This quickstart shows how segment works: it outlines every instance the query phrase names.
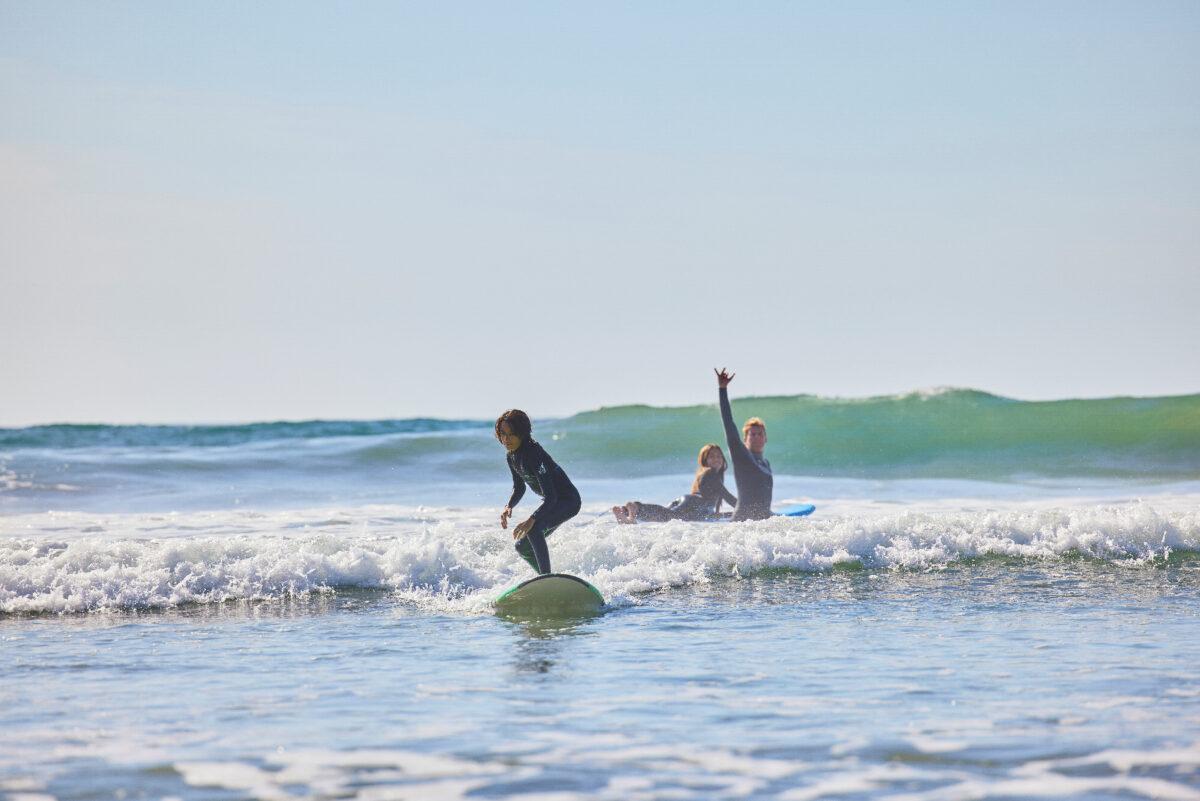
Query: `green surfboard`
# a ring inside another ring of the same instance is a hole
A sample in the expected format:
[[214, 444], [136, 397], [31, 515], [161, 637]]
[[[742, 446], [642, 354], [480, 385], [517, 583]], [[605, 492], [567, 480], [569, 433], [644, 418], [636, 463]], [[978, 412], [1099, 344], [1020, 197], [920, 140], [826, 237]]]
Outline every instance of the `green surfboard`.
[[494, 603], [496, 614], [547, 617], [567, 617], [600, 613], [604, 605], [604, 599], [597, 589], [581, 578], [567, 574], [552, 573], [537, 576], [521, 583], [502, 594]]

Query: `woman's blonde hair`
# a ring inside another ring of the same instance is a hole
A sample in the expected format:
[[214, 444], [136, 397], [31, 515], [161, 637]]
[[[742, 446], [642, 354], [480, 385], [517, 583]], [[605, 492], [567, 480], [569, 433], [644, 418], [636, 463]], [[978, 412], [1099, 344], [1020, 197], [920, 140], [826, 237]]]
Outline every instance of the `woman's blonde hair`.
[[[701, 480], [705, 474], [709, 469], [706, 464], [707, 457], [714, 451], [720, 453], [723, 460], [725, 459], [723, 451], [717, 444], [710, 443], [705, 445], [700, 449], [698, 457], [698, 469], [695, 475], [691, 491], [692, 495], [699, 493]], [[725, 466], [718, 471], [722, 478], [725, 471]]]

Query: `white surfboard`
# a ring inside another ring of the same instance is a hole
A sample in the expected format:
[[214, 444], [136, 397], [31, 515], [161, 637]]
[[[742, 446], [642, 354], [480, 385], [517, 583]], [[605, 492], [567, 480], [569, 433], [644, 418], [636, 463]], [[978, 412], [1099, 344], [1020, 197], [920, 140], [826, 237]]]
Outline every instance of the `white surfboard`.
[[581, 578], [567, 574], [552, 573], [534, 577], [506, 591], [496, 600], [494, 605], [497, 613], [524, 616], [561, 617], [599, 613], [604, 605], [604, 599], [597, 589]]

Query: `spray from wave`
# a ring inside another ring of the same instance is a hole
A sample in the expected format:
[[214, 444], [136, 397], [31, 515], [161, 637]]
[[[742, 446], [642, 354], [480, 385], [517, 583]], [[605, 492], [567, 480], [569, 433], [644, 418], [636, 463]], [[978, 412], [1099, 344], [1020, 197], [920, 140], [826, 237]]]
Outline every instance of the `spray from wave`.
[[[513, 554], [510, 538], [497, 530], [490, 510], [420, 510], [371, 507], [341, 512], [222, 513], [163, 516], [127, 515], [98, 518], [78, 513], [27, 517], [25, 528], [35, 535], [0, 540], [0, 613], [52, 613], [161, 608], [251, 600], [280, 599], [352, 588], [385, 591], [425, 611], [484, 614], [500, 590], [528, 576], [528, 568]], [[738, 524], [671, 523], [654, 526], [622, 526], [603, 518], [584, 519], [555, 533], [553, 548], [554, 569], [587, 577], [615, 606], [636, 603], [647, 592], [706, 584], [723, 578], [745, 578], [772, 571], [819, 573], [840, 569], [935, 570], [982, 558], [1053, 561], [1084, 558], [1115, 566], [1150, 567], [1200, 554], [1200, 512], [1141, 503], [1103, 506], [1045, 506], [1018, 510], [933, 513], [918, 510]]]

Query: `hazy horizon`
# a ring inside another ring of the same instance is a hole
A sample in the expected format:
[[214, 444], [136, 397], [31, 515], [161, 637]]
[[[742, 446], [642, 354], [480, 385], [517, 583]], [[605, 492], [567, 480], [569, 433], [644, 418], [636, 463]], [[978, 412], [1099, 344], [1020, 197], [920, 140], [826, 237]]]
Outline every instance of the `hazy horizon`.
[[[307, 417], [264, 419], [245, 419], [141, 420], [113, 421], [109, 420], [39, 421], [11, 424], [0, 423], [0, 429], [15, 429], [60, 426], [242, 426], [279, 423], [298, 424], [317, 422], [374, 422], [378, 421], [422, 419], [490, 423], [501, 409], [495, 413], [450, 417], [427, 414], [396, 416], [340, 417], [321, 415]], [[1158, 399], [1200, 397], [1200, 392], [1155, 395], [1121, 394], [1115, 395], [1032, 398], [1010, 396], [974, 388], [960, 387], [928, 387], [905, 392], [870, 395], [815, 395], [811, 393], [776, 393], [741, 396], [731, 392], [731, 403], [799, 397], [811, 397], [826, 401], [867, 401], [956, 392], [976, 392], [1009, 400], [1033, 403], [1051, 403], [1077, 401], [1127, 399]], [[700, 400], [690, 403], [652, 404], [634, 402], [610, 404], [575, 410], [562, 414], [531, 414], [534, 419], [547, 420], [567, 419], [581, 414], [634, 407], [645, 407], [659, 409], [673, 409], [706, 406], [716, 407], [717, 401], [715, 387], [711, 400]]]

